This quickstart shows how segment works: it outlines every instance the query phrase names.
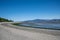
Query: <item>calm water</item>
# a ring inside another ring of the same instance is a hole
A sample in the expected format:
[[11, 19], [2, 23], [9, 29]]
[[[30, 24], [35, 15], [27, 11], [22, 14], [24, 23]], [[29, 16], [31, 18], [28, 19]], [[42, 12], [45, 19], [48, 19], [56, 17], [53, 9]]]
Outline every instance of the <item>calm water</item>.
[[60, 29], [60, 24], [19, 24], [25, 26], [29, 26], [37, 28], [45, 28], [56, 29]]

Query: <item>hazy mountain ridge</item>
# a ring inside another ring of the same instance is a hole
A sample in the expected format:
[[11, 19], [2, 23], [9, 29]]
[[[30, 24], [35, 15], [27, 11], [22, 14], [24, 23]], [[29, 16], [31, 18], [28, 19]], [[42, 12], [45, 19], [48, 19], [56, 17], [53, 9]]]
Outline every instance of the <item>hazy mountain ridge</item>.
[[60, 19], [53, 19], [49, 20], [41, 19], [36, 19], [34, 20], [30, 20], [22, 22], [23, 23], [51, 23], [56, 24], [60, 24]]

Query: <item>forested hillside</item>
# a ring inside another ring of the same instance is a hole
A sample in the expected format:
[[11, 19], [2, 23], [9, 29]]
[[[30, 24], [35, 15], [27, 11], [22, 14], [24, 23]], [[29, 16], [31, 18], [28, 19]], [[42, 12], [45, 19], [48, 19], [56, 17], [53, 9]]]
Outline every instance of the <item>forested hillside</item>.
[[12, 22], [14, 21], [10, 20], [0, 17], [0, 22]]

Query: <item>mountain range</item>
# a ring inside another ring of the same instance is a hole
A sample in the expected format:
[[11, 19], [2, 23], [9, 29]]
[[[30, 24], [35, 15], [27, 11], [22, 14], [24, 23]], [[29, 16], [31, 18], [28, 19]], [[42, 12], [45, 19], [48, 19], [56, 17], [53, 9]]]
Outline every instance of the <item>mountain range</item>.
[[24, 21], [21, 23], [40, 23], [47, 24], [45, 23], [49, 24], [48, 23], [50, 24], [54, 23], [52, 24], [60, 24], [60, 19], [53, 19], [49, 20], [41, 19], [37, 19], [33, 20]]

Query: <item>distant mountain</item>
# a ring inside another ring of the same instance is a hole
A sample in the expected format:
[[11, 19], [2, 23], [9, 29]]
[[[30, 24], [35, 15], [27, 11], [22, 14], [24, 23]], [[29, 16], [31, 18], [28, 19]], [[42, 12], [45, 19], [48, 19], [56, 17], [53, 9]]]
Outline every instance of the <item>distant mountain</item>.
[[0, 22], [12, 22], [14, 21], [10, 20], [0, 17]]
[[34, 20], [30, 20], [22, 22], [23, 23], [45, 23], [43, 24], [47, 23], [51, 23], [60, 24], [60, 19], [54, 19], [50, 20], [40, 19], [36, 19]]

